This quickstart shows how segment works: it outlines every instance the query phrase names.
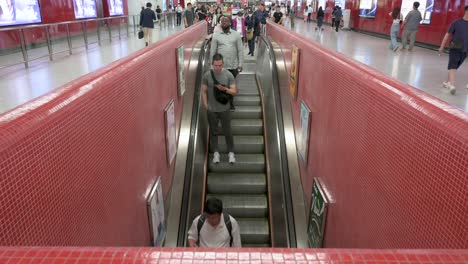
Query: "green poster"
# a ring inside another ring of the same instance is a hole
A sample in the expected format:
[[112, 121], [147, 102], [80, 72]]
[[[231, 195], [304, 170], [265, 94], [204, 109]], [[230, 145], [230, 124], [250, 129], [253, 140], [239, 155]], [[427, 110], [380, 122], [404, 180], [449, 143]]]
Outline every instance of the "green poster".
[[312, 248], [319, 248], [323, 247], [323, 243], [327, 212], [328, 202], [317, 178], [314, 178], [313, 186], [312, 191], [310, 208], [308, 226], [308, 234], [309, 246]]

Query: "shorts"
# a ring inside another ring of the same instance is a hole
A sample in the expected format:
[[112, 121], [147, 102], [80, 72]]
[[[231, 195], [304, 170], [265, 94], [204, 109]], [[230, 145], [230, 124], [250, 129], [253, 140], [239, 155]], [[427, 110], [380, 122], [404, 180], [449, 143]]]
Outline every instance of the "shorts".
[[467, 56], [467, 52], [461, 51], [463, 50], [451, 49], [449, 52], [449, 57], [448, 70], [457, 69], [462, 65]]

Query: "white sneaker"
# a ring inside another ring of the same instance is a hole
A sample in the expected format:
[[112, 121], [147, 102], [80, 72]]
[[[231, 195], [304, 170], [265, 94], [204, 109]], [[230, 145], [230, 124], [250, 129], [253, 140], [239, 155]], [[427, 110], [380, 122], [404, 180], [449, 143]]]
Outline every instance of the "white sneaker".
[[229, 163], [234, 164], [236, 162], [235, 155], [233, 152], [229, 152], [228, 157], [229, 155]]
[[219, 152], [215, 152], [213, 158], [213, 163], [218, 164], [220, 161], [220, 156]]
[[451, 94], [453, 95], [456, 93], [456, 89], [455, 86], [454, 86], [449, 82], [443, 82], [442, 86], [447, 89], [448, 89]]

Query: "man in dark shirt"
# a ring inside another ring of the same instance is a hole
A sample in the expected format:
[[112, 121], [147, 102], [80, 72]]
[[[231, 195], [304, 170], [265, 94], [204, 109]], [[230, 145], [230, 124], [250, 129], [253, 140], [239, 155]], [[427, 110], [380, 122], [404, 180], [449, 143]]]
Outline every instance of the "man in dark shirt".
[[[439, 49], [439, 54], [443, 52], [446, 45], [450, 39], [449, 52], [448, 75], [448, 81], [443, 83], [443, 87], [449, 90], [451, 94], [455, 94], [456, 90], [455, 86], [456, 74], [457, 70], [463, 63], [467, 56], [468, 50], [468, 4], [464, 10], [464, 16], [461, 18], [454, 21], [451, 25], [447, 33], [446, 33]], [[468, 84], [466, 88], [468, 89]]]
[[405, 49], [409, 38], [410, 43], [409, 46], [408, 50], [412, 52], [416, 38], [416, 34], [422, 19], [422, 15], [418, 9], [421, 3], [417, 2], [413, 2], [413, 10], [408, 13], [403, 23], [403, 27], [404, 29], [402, 35], [402, 48], [400, 49], [404, 50]]
[[276, 9], [273, 15], [274, 21], [276, 23], [282, 25], [283, 23], [283, 14], [280, 10], [280, 7], [278, 6], [276, 6]]
[[266, 26], [266, 22], [268, 17], [268, 12], [265, 11], [265, 5], [263, 4], [261, 4], [257, 6], [257, 10], [254, 12], [254, 16], [257, 22], [256, 29], [254, 33], [256, 36], [260, 36], [261, 33], [264, 32], [264, 27]]
[[151, 10], [152, 4], [148, 2], [146, 5], [146, 9], [145, 9], [141, 11], [140, 22], [140, 27], [143, 31], [144, 33], [145, 45], [148, 46], [152, 41], [152, 32], [154, 28], [154, 20], [156, 20], [156, 16], [153, 10]]
[[185, 27], [188, 27], [193, 25], [195, 21], [196, 17], [196, 15], [192, 8], [192, 4], [190, 2], [188, 5], [187, 3], [187, 8], [184, 14], [184, 19]]

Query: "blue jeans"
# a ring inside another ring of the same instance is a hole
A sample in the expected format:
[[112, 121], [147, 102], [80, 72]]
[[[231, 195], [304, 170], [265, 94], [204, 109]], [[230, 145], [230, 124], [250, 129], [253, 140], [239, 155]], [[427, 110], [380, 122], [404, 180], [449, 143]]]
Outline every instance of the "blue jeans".
[[391, 30], [390, 34], [391, 40], [390, 49], [394, 50], [393, 49], [398, 45], [397, 38], [398, 33], [399, 35], [400, 25], [398, 24], [394, 24], [391, 26]]

